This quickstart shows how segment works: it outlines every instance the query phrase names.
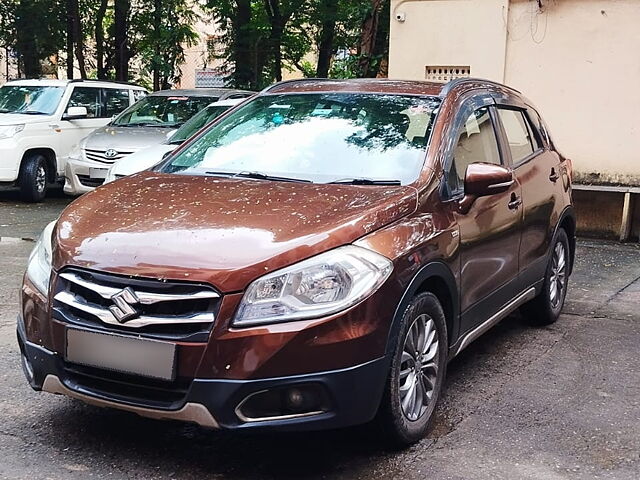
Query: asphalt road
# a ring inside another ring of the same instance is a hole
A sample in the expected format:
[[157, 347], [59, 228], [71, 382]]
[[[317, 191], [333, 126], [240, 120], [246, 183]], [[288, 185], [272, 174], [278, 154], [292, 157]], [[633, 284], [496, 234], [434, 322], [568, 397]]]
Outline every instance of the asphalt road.
[[547, 328], [530, 328], [515, 314], [480, 338], [450, 364], [444, 395], [431, 436], [405, 452], [384, 450], [370, 427], [320, 433], [244, 435], [212, 432], [188, 425], [144, 419], [131, 414], [92, 407], [70, 399], [31, 391], [22, 375], [15, 338], [15, 317], [18, 309], [17, 290], [33, 242], [42, 228], [68, 201], [61, 194], [36, 207], [18, 203], [13, 194], [1, 193], [0, 198], [0, 354], [0, 478], [13, 479], [174, 479], [248, 479], [271, 478], [387, 479], [640, 479], [640, 370], [637, 363], [640, 340], [640, 247], [582, 239], [579, 244], [577, 264], [564, 313], [556, 324]]

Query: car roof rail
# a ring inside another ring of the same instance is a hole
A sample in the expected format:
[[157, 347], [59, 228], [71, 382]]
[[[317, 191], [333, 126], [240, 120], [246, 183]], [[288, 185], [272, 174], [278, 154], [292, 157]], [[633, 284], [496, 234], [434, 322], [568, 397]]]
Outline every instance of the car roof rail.
[[521, 94], [521, 92], [514, 88], [495, 81], [480, 78], [470, 77], [465, 77], [452, 80], [445, 84], [443, 88], [440, 93], [440, 97], [444, 97], [448, 95], [452, 90], [462, 84], [475, 82], [479, 82], [484, 83], [489, 85], [506, 89], [510, 90], [519, 94]]
[[118, 84], [143, 88], [145, 87], [143, 87], [134, 83], [129, 82], [125, 81], [112, 80], [92, 79], [69, 79], [68, 82], [71, 83], [92, 82], [109, 83]]

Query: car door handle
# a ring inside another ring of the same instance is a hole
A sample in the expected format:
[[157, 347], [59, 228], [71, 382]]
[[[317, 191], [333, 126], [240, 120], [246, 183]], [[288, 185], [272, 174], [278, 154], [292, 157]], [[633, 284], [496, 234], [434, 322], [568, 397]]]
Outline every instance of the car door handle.
[[555, 183], [559, 178], [559, 175], [556, 173], [555, 168], [552, 168], [551, 171], [549, 178], [549, 180]]
[[522, 203], [522, 199], [519, 197], [515, 197], [515, 195], [512, 195], [511, 200], [508, 204], [509, 209], [510, 209], [514, 210], [519, 208]]

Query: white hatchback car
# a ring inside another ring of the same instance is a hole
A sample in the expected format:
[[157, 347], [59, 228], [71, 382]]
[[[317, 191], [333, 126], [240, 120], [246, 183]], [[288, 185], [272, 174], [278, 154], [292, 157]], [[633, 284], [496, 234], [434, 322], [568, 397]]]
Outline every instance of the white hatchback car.
[[214, 102], [207, 106], [178, 129], [169, 133], [165, 142], [148, 147], [116, 161], [109, 170], [106, 178], [105, 183], [145, 170], [154, 166], [160, 162], [168, 153], [174, 150], [185, 141], [196, 133], [203, 127], [228, 110], [246, 100], [246, 98], [231, 99]]
[[105, 81], [40, 79], [11, 81], [0, 87], [0, 185], [19, 186], [23, 200], [34, 202], [40, 201], [45, 197], [47, 185], [63, 179], [66, 159], [73, 146], [95, 129], [104, 126], [113, 117], [147, 94], [145, 89], [138, 86]]

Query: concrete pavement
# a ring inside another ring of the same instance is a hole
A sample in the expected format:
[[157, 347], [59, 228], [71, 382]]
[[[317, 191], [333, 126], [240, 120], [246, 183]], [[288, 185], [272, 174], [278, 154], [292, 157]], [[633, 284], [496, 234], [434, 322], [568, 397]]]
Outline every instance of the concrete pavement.
[[69, 399], [31, 391], [19, 367], [14, 321], [18, 309], [17, 290], [32, 242], [12, 238], [35, 238], [48, 219], [53, 218], [67, 200], [58, 197], [53, 203], [26, 207], [0, 197], [0, 225], [0, 262], [0, 436], [0, 479], [70, 479], [105, 478], [116, 479], [196, 479], [313, 478], [344, 479], [640, 479], [640, 371], [637, 358], [640, 341], [640, 247], [588, 240], [579, 241], [578, 258], [563, 316], [549, 328], [530, 328], [515, 314], [480, 338], [449, 365], [446, 389], [430, 438], [401, 453], [382, 449], [369, 427], [321, 433], [244, 435], [211, 432], [189, 425], [144, 419], [131, 414], [91, 407]]

